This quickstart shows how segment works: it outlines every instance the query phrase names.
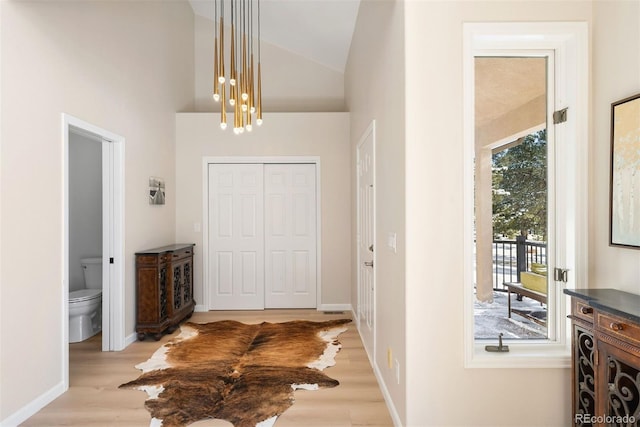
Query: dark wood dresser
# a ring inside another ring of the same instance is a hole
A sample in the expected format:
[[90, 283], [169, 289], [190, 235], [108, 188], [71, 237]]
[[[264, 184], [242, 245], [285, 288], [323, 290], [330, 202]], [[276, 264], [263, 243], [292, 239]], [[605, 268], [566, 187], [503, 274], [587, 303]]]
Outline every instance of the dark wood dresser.
[[194, 244], [174, 244], [172, 245], [136, 252], [136, 293], [137, 303], [136, 330], [139, 340], [144, 340], [147, 335], [151, 335], [155, 340], [159, 340], [165, 332], [171, 333], [176, 329], [180, 322], [192, 315], [195, 305], [193, 298], [193, 262]]
[[640, 296], [613, 289], [577, 289], [563, 291], [572, 298], [572, 378], [573, 426], [640, 426]]

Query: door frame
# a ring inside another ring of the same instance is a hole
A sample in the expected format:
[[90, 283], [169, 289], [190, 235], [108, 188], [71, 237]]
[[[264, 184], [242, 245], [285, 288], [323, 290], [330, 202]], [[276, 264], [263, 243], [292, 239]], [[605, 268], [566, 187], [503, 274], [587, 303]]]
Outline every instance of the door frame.
[[202, 270], [203, 298], [204, 302], [201, 307], [201, 311], [209, 311], [209, 299], [210, 295], [209, 282], [210, 273], [208, 260], [210, 247], [209, 240], [209, 205], [208, 201], [209, 193], [209, 178], [208, 173], [210, 164], [315, 164], [316, 168], [316, 309], [320, 310], [322, 305], [321, 258], [321, 244], [322, 240], [321, 227], [322, 220], [321, 215], [321, 165], [319, 156], [267, 156], [263, 157], [257, 156], [205, 156], [202, 162], [202, 201], [203, 205], [202, 238]]
[[[102, 351], [119, 351], [125, 348], [124, 315], [124, 146], [125, 138], [68, 114], [62, 113], [63, 169], [63, 261], [63, 283], [61, 299], [62, 307], [62, 356], [64, 389], [67, 390], [69, 385], [69, 347], [68, 338], [69, 316], [68, 312], [69, 274], [69, 136], [71, 131], [96, 140], [102, 143], [103, 222], [102, 226], [103, 240], [103, 291], [102, 302], [103, 330]], [[114, 263], [110, 265], [109, 258], [114, 258]]]
[[[355, 167], [356, 173], [356, 271], [357, 305], [355, 312], [356, 321], [359, 332], [361, 328], [360, 309], [362, 302], [362, 296], [360, 293], [360, 267], [362, 260], [362, 256], [360, 248], [360, 240], [361, 236], [357, 233], [360, 228], [360, 198], [358, 193], [360, 184], [360, 175], [359, 171], [360, 159], [360, 152], [361, 148], [367, 139], [371, 136], [372, 142], [373, 191], [372, 238], [374, 242], [372, 277], [374, 291], [372, 297], [372, 314], [373, 320], [371, 350], [369, 357], [374, 365], [376, 361], [376, 347], [377, 327], [376, 314], [377, 316], [376, 283], [377, 260], [376, 221], [376, 123], [373, 119], [366, 129], [362, 134], [356, 146], [356, 163]], [[369, 353], [366, 343], [364, 344], [365, 350]], [[363, 333], [360, 333], [361, 338]]]

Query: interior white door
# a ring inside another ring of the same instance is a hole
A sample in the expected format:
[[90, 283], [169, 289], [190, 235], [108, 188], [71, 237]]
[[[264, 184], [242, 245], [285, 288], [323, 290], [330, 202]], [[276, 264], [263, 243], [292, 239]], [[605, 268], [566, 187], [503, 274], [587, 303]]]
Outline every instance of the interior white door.
[[358, 179], [357, 186], [358, 208], [357, 217], [358, 237], [358, 314], [359, 330], [368, 353], [373, 356], [375, 329], [375, 271], [374, 258], [375, 224], [374, 161], [374, 129], [373, 124], [364, 135], [358, 147], [357, 156], [357, 163]]
[[108, 351], [112, 350], [112, 344], [114, 341], [111, 336], [114, 332], [111, 327], [111, 300], [112, 278], [116, 279], [113, 270], [114, 264], [108, 262], [114, 252], [114, 245], [113, 208], [114, 192], [113, 179], [114, 143], [101, 138], [102, 166], [102, 280], [102, 309], [101, 313], [102, 319], [102, 351]]
[[316, 164], [268, 164], [264, 166], [265, 204], [265, 308], [316, 308], [316, 252]]
[[264, 309], [264, 209], [263, 164], [210, 164], [208, 169], [209, 175], [209, 237], [209, 308], [222, 310], [239, 309]]

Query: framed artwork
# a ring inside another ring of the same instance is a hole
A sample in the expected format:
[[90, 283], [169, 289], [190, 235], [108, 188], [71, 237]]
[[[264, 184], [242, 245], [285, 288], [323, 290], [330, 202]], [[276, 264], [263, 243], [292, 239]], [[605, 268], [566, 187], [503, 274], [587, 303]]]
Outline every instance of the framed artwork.
[[611, 112], [611, 166], [610, 189], [610, 245], [640, 249], [640, 93], [631, 97], [612, 103]]
[[149, 177], [149, 203], [153, 205], [165, 205], [165, 183], [163, 179], [155, 177]]

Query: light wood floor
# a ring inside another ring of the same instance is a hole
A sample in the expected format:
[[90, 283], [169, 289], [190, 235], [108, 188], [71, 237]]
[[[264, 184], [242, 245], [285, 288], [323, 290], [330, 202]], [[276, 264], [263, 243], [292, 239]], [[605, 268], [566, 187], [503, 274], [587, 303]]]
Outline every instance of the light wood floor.
[[[144, 391], [118, 389], [118, 385], [136, 378], [140, 372], [133, 366], [146, 360], [158, 347], [179, 333], [179, 330], [157, 341], [149, 340], [133, 343], [122, 352], [100, 352], [101, 338], [97, 336], [84, 342], [70, 345], [70, 387], [68, 391], [25, 422], [22, 426], [148, 426], [151, 418], [143, 405], [147, 395]], [[340, 382], [339, 387], [314, 391], [299, 390], [295, 392], [296, 402], [276, 422], [275, 427], [392, 426], [392, 421], [354, 323], [350, 323], [347, 331], [338, 337], [343, 346], [336, 358], [336, 365], [325, 370], [326, 374]], [[190, 320], [199, 323], [231, 319], [247, 323], [278, 322], [301, 319], [321, 321], [337, 318], [351, 317], [349, 313], [340, 315], [320, 313], [314, 310], [269, 310], [265, 311], [248, 311], [195, 313]], [[228, 422], [220, 420], [205, 420], [191, 425], [200, 427], [209, 426], [232, 426]]]

